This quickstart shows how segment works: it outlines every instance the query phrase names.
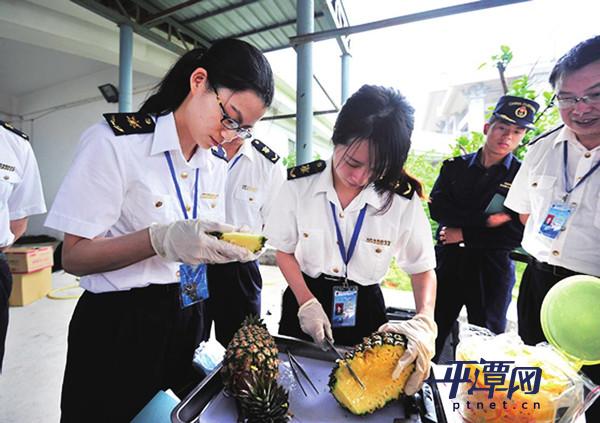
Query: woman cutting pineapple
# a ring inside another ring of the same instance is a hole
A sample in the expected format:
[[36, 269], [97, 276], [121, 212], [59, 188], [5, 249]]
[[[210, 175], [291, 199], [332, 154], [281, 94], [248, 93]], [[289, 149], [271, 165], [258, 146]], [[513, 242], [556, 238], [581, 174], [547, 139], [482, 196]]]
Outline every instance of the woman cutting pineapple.
[[233, 227], [212, 222], [226, 220], [223, 199], [227, 163], [212, 154], [210, 148], [238, 137], [249, 138], [253, 125], [263, 116], [273, 97], [274, 83], [270, 66], [262, 53], [247, 43], [230, 39], [215, 42], [208, 50], [195, 49], [185, 54], [167, 74], [154, 94], [147, 99], [138, 113], [111, 113], [83, 134], [74, 162], [57, 195], [45, 225], [64, 232], [63, 265], [70, 273], [83, 276], [80, 284], [85, 290], [76, 307], [69, 326], [67, 359], [61, 400], [62, 422], [129, 422], [159, 390], [170, 388], [176, 391], [199, 382], [199, 376], [192, 368], [193, 352], [204, 334], [202, 301], [206, 285], [206, 263], [243, 262], [255, 259], [246, 249], [229, 244], [206, 233], [232, 231]]
[[[265, 235], [277, 250], [276, 261], [289, 285], [283, 296], [279, 333], [311, 340], [324, 347], [327, 339], [343, 345], [354, 345], [374, 331], [390, 331], [405, 334], [409, 341], [407, 351], [398, 364], [393, 377], [398, 377], [401, 369], [416, 359], [416, 369], [404, 389], [409, 396], [415, 393], [429, 373], [430, 361], [434, 354], [437, 329], [432, 318], [435, 300], [435, 258], [430, 227], [419, 198], [422, 194], [422, 185], [403, 170], [409, 149], [414, 120], [413, 110], [404, 97], [392, 89], [365, 85], [345, 103], [336, 121], [332, 138], [334, 149], [332, 158], [327, 161], [320, 160], [293, 168], [288, 170], [288, 180], [280, 191], [272, 213], [265, 226]], [[395, 324], [386, 324], [385, 303], [379, 285], [394, 257], [401, 268], [411, 276], [417, 314], [413, 319]]]

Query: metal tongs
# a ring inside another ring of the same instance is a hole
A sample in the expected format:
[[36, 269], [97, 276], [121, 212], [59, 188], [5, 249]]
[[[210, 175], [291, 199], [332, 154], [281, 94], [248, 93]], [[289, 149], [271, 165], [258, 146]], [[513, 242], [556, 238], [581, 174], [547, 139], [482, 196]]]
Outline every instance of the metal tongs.
[[309, 396], [303, 386], [299, 376], [299, 371], [309, 383], [311, 387], [312, 387], [318, 396], [319, 392], [302, 366], [293, 354], [292, 354], [289, 349], [286, 352], [292, 373], [297, 382], [305, 396]]
[[325, 337], [325, 340], [329, 346], [334, 352], [337, 356], [345, 365], [351, 375], [354, 379], [360, 386], [364, 391], [366, 389], [363, 383], [358, 376], [353, 370], [352, 368], [346, 359], [335, 347], [332, 342], [329, 338]]

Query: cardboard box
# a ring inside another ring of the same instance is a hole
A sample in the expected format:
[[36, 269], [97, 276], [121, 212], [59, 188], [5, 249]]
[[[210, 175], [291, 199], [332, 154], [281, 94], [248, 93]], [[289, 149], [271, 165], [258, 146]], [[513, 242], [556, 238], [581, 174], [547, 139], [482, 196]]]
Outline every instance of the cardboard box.
[[9, 267], [12, 274], [24, 274], [34, 272], [48, 267], [52, 267], [53, 263], [53, 249], [49, 246], [43, 247], [13, 247], [9, 248], [4, 251], [6, 255]]
[[9, 305], [14, 306], [23, 306], [31, 303], [36, 300], [45, 296], [50, 291], [52, 283], [52, 278], [51, 267], [46, 267], [48, 268], [25, 274], [13, 274], [13, 285], [11, 294], [9, 300]]

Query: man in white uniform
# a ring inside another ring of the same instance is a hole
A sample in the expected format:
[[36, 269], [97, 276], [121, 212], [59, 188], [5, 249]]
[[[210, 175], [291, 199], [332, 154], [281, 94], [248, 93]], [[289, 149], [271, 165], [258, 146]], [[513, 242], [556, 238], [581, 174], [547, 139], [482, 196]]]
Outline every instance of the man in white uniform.
[[[545, 295], [559, 280], [575, 274], [585, 274], [600, 276], [600, 262], [597, 249], [600, 244], [600, 112], [600, 35], [577, 45], [559, 60], [552, 71], [550, 81], [556, 93], [556, 98], [563, 124], [532, 142], [527, 155], [512, 184], [505, 205], [520, 214], [522, 221], [526, 223], [522, 245], [533, 258], [523, 275], [518, 300], [518, 312], [519, 334], [527, 344], [535, 344], [545, 340], [540, 323], [540, 311]], [[600, 422], [600, 403], [596, 402], [585, 414], [588, 422]], [[600, 383], [600, 366], [583, 366], [583, 371], [596, 383]]]
[[[225, 192], [226, 222], [237, 227], [245, 227], [253, 233], [261, 233], [275, 196], [285, 180], [285, 170], [281, 163], [279, 155], [258, 139], [253, 140], [236, 137], [230, 142], [223, 144], [223, 157], [227, 157], [228, 167]], [[262, 287], [262, 280], [258, 266], [258, 261], [243, 263], [231, 263], [208, 266], [208, 279], [210, 296], [207, 302], [209, 319], [215, 324], [216, 339], [225, 346], [227, 345], [247, 315], [252, 314], [260, 315], [261, 303], [260, 298]], [[210, 321], [206, 328], [210, 329]]]
[[31, 147], [28, 141], [28, 136], [16, 129], [8, 123], [0, 121], [0, 281], [0, 372], [1, 372], [4, 353], [4, 347], [9, 317], [8, 308], [8, 301], [12, 288], [12, 278], [4, 255], [1, 251], [19, 238], [26, 230], [28, 216], [46, 212], [38, 166]]

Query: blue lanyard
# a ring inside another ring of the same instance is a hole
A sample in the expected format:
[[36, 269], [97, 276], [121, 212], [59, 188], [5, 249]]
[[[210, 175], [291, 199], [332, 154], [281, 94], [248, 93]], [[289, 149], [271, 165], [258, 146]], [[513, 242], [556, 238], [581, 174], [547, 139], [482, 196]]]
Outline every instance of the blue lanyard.
[[[189, 217], [182, 196], [180, 187], [178, 183], [173, 164], [171, 156], [169, 151], [164, 152], [175, 187], [179, 202], [185, 219], [189, 219]], [[195, 176], [194, 191], [194, 205], [192, 217], [194, 219], [198, 218], [197, 217], [198, 191], [199, 168], [196, 168]]]
[[367, 204], [364, 205], [359, 214], [351, 239], [349, 247], [347, 251], [346, 250], [344, 242], [339, 225], [336, 215], [336, 208], [334, 204], [330, 201], [333, 218], [335, 224], [339, 250], [343, 261], [346, 266], [346, 276], [347, 274], [347, 267], [353, 255], [358, 238], [360, 232], [362, 227], [366, 211]]
[[237, 163], [240, 159], [241, 159], [242, 155], [241, 153], [232, 163], [229, 167], [228, 170], [228, 171], [232, 171], [231, 170]]
[[600, 160], [571, 188], [568, 178], [568, 152], [567, 143], [565, 140], [564, 144], [563, 155], [564, 168], [563, 166], [564, 174], [564, 179], [566, 195], [564, 196], [563, 201], [565, 201], [570, 193], [576, 188], [580, 185], [600, 166]]

